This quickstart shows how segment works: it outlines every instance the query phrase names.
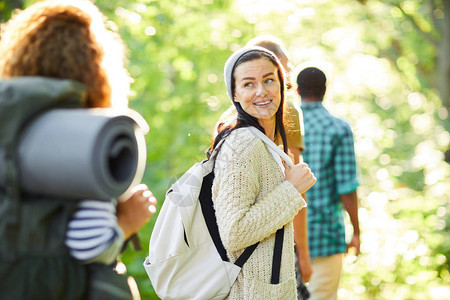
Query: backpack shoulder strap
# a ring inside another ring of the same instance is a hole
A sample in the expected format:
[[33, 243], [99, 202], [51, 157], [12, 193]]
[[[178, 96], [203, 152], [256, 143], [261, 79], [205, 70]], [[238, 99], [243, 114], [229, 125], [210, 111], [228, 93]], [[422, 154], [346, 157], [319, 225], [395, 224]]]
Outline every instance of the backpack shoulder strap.
[[86, 96], [84, 85], [75, 81], [42, 77], [28, 76], [23, 77], [15, 77], [10, 79], [0, 80], [0, 148], [3, 148], [3, 152], [5, 167], [4, 175], [5, 179], [5, 189], [9, 199], [18, 200], [20, 192], [20, 186], [18, 177], [17, 154], [17, 148], [21, 134], [28, 124], [35, 118], [44, 111], [52, 108], [59, 107], [75, 108], [84, 107], [84, 100]]
[[[284, 227], [281, 227], [276, 233], [274, 250], [273, 254], [272, 267], [271, 284], [275, 284], [279, 283], [280, 272], [281, 266], [281, 261], [283, 245], [284, 235]], [[293, 163], [289, 156], [276, 145], [273, 141], [269, 139], [266, 135], [256, 128], [250, 125], [249, 129], [265, 143], [269, 149], [277, 154], [285, 161], [288, 166], [293, 166]]]
[[222, 138], [213, 150], [212, 149], [211, 155], [210, 155], [208, 160], [212, 161], [216, 161], [215, 160], [220, 150], [222, 145], [224, 142], [226, 138], [226, 136]]
[[[214, 172], [212, 171], [205, 176], [204, 176], [199, 196], [199, 199], [203, 215], [209, 232], [215, 246], [217, 250], [223, 261], [229, 261], [225, 248], [220, 237], [214, 208], [212, 200], [212, 186], [214, 178]], [[243, 265], [248, 259], [256, 248], [259, 242], [251, 246], [247, 247], [234, 264], [242, 268]]]
[[276, 233], [274, 250], [273, 254], [272, 267], [271, 284], [278, 284], [280, 275], [281, 265], [282, 254], [284, 235], [284, 227], [283, 227], [276, 231]]
[[272, 150], [282, 158], [288, 166], [293, 166], [293, 165], [292, 161], [288, 155], [277, 146], [274, 142], [269, 139], [266, 135], [256, 128], [252, 126], [247, 127], [257, 136]]
[[245, 263], [250, 257], [258, 245], [260, 243], [258, 242], [246, 248], [244, 251], [238, 258], [235, 262], [234, 264], [242, 268]]

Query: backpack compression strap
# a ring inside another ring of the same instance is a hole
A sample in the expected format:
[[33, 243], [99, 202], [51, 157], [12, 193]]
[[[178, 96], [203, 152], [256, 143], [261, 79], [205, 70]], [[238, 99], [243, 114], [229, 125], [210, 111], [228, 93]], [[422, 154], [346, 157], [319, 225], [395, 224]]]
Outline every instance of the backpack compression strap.
[[[284, 234], [284, 227], [276, 232], [275, 244], [273, 256], [272, 266], [272, 270], [271, 283], [275, 284], [279, 283], [280, 272], [281, 264], [281, 260], [283, 244]], [[263, 133], [259, 130], [252, 126], [247, 127], [266, 144], [269, 149], [273, 151], [280, 156], [283, 161], [285, 161], [288, 166], [293, 166], [292, 161], [288, 155], [283, 151], [272, 141]]]

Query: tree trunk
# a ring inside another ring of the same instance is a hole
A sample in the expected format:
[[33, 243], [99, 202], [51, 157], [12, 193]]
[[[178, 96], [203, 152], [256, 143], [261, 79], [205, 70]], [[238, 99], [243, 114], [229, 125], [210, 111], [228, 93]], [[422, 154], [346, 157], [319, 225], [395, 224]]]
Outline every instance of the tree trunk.
[[[439, 79], [438, 86], [443, 106], [447, 108], [447, 111], [450, 115], [450, 0], [443, 0], [444, 20], [444, 25], [442, 29], [441, 36], [441, 42], [439, 46], [438, 61], [437, 61], [439, 69]], [[450, 164], [450, 144], [445, 152], [445, 161]], [[443, 125], [446, 130], [450, 132], [450, 122], [448, 116]]]
[[[439, 74], [438, 78], [438, 86], [442, 102], [445, 107], [450, 114], [450, 0], [443, 0], [444, 18], [444, 26], [442, 27], [441, 38], [440, 44], [438, 50], [438, 57], [437, 61]], [[447, 125], [447, 130], [450, 130], [450, 125]]]

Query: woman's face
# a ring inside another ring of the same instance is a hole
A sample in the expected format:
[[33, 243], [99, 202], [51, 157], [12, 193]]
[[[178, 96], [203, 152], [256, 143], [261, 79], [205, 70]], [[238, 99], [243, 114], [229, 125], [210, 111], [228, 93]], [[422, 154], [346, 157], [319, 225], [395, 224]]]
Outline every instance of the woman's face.
[[252, 116], [259, 120], [272, 119], [277, 111], [281, 101], [280, 90], [280, 81], [278, 75], [278, 69], [268, 58], [259, 58], [254, 60], [249, 61], [239, 64], [234, 71], [235, 89], [234, 101], [240, 103], [243, 110]]

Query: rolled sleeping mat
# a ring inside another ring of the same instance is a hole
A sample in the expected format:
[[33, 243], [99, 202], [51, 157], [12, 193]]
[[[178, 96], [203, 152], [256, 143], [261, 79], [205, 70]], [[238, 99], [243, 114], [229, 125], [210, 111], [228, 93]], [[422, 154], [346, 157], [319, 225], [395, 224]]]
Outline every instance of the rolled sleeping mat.
[[[129, 193], [131, 188], [142, 180], [146, 159], [146, 147], [144, 135], [148, 129], [148, 125], [138, 113], [131, 111], [127, 114], [121, 114], [111, 109], [102, 108], [98, 109], [55, 109], [44, 113], [34, 120], [24, 131], [18, 146], [18, 166], [21, 189], [27, 193], [62, 197], [72, 199], [89, 199], [108, 200]], [[0, 153], [0, 185], [5, 183], [5, 174], [1, 174], [5, 164], [4, 154]]]

